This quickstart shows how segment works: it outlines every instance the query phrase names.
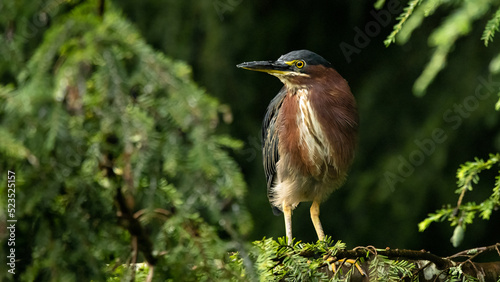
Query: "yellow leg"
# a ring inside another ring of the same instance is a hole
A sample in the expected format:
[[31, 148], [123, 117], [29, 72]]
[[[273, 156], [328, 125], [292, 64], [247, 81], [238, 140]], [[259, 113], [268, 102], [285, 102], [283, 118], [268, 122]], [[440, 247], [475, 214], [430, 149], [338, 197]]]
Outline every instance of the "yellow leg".
[[323, 240], [324, 238], [324, 232], [319, 218], [320, 210], [320, 206], [319, 202], [315, 201], [313, 201], [310, 210], [311, 219], [313, 223], [315, 229], [319, 240]]
[[288, 245], [292, 245], [292, 238], [293, 240], [292, 233], [292, 222], [291, 217], [292, 213], [292, 209], [290, 205], [286, 204], [286, 202], [283, 202], [283, 210], [285, 222], [286, 234], [288, 242]]

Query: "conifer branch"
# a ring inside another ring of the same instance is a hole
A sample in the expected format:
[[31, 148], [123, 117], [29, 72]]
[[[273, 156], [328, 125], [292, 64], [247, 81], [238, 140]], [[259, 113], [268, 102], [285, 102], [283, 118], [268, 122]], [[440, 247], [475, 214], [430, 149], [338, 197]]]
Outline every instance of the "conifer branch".
[[117, 187], [115, 199], [118, 205], [118, 216], [120, 220], [121, 225], [126, 229], [127, 229], [134, 239], [137, 245], [138, 250], [143, 254], [147, 262], [152, 266], [156, 265], [157, 258], [152, 254], [153, 248], [152, 243], [149, 238], [149, 237], [140, 223], [129, 208], [126, 200], [124, 195], [123, 195], [121, 187]]
[[315, 277], [319, 280], [338, 279], [352, 281], [448, 281], [459, 278], [470, 279], [476, 279], [481, 277], [486, 281], [495, 281], [496, 277], [500, 276], [500, 260], [486, 263], [480, 263], [472, 261], [479, 256], [487, 253], [496, 252], [500, 256], [500, 243], [488, 246], [465, 250], [447, 257], [441, 257], [424, 250], [387, 249], [378, 249], [372, 246], [364, 247], [357, 247], [351, 250], [345, 249], [345, 245], [339, 241], [335, 245], [329, 236], [323, 241], [319, 241], [315, 244], [297, 242], [292, 246], [288, 246], [280, 237], [277, 242], [271, 239], [254, 242], [261, 250], [257, 259], [257, 265], [260, 272], [261, 280], [305, 279]]
[[486, 47], [488, 46], [489, 42], [492, 42], [495, 34], [499, 29], [500, 23], [500, 7], [495, 13], [493, 17], [487, 22], [485, 29], [481, 38], [481, 40], [483, 40]]
[[409, 2], [409, 4], [404, 9], [404, 10], [401, 14], [397, 19], [399, 21], [394, 27], [392, 32], [391, 33], [384, 42], [385, 46], [387, 47], [391, 44], [395, 42], [395, 38], [396, 36], [401, 30], [404, 24], [412, 14], [417, 6], [419, 5], [422, 0], [413, 0]]

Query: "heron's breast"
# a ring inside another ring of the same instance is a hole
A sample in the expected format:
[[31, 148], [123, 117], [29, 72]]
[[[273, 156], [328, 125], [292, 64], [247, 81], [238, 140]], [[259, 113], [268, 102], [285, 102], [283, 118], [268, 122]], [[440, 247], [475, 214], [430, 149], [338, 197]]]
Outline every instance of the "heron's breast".
[[307, 89], [298, 89], [294, 95], [288, 95], [284, 100], [281, 119], [283, 125], [280, 129], [280, 142], [284, 142], [280, 154], [288, 154], [290, 162], [289, 166], [298, 170], [305, 174], [309, 174], [312, 176], [318, 176], [324, 172], [323, 170], [333, 163], [332, 156], [334, 153], [323, 127], [318, 119], [316, 114], [309, 100], [309, 94]]

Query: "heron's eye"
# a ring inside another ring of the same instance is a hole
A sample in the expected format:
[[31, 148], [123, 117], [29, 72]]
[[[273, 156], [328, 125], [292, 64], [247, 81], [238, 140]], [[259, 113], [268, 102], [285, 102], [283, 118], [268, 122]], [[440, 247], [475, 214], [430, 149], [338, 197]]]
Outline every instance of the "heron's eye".
[[301, 67], [302, 69], [305, 65], [305, 62], [300, 60], [298, 60], [295, 62], [295, 66], [300, 69]]

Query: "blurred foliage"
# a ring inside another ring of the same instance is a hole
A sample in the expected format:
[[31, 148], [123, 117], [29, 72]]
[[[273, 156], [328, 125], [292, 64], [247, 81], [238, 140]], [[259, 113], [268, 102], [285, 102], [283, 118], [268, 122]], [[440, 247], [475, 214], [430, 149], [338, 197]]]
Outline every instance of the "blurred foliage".
[[133, 269], [132, 269], [124, 265], [120, 265], [116, 267], [113, 271], [113, 274], [109, 276], [106, 280], [108, 282], [121, 282], [123, 279], [123, 277], [127, 277], [131, 275], [130, 271], [131, 272], [134, 271], [135, 273], [135, 277], [136, 281], [146, 281], [150, 270], [150, 266], [146, 263], [137, 263]]
[[[439, 72], [446, 66], [447, 57], [456, 43], [458, 39], [469, 34], [475, 21], [481, 20], [494, 10], [495, 12], [491, 18], [486, 24], [481, 38], [486, 46], [493, 41], [493, 38], [500, 25], [500, 2], [493, 0], [469, 1], [458, 0], [452, 1], [430, 0], [412, 0], [397, 19], [399, 21], [394, 27], [392, 32], [384, 42], [387, 47], [396, 40], [402, 44], [406, 43], [415, 29], [421, 26], [424, 18], [432, 15], [440, 8], [451, 10], [450, 14], [444, 17], [442, 24], [433, 30], [428, 39], [429, 46], [436, 48], [423, 72], [415, 82], [413, 89], [414, 93], [418, 96], [424, 95], [425, 91], [436, 77]], [[490, 62], [490, 71], [499, 74], [500, 70], [492, 67]], [[385, 1], [380, 1], [377, 4], [379, 8]], [[497, 104], [500, 105], [500, 98]]]
[[[453, 246], [446, 244], [454, 227], [432, 223], [424, 233], [416, 233], [418, 224], [428, 213], [455, 201], [455, 172], [460, 163], [500, 151], [500, 118], [493, 110], [500, 88], [500, 40], [494, 40], [498, 22], [497, 1], [416, 1], [378, 0], [374, 9], [374, 1], [245, 1], [147, 0], [97, 1], [57, 0], [17, 1], [0, 1], [0, 183], [5, 183], [8, 169], [16, 171], [16, 187], [19, 269], [23, 279], [98, 280], [133, 275], [127, 264], [133, 261], [134, 239], [117, 216], [116, 195], [119, 187], [149, 235], [158, 260], [154, 276], [195, 280], [208, 274], [220, 279], [252, 274], [243, 241], [284, 236], [283, 218], [273, 216], [267, 200], [258, 135], [266, 106], [282, 85], [277, 79], [238, 71], [234, 65], [249, 60], [272, 60], [294, 49], [310, 49], [327, 58], [347, 80], [358, 102], [361, 119], [358, 152], [348, 182], [323, 205], [321, 217], [326, 233], [350, 245], [369, 245], [425, 249], [439, 253], [450, 253]], [[478, 221], [468, 226], [463, 245], [468, 248], [497, 242], [500, 229], [498, 213], [492, 213], [489, 222]], [[316, 240], [306, 203], [294, 211], [294, 234], [304, 242]], [[468, 202], [481, 202], [491, 195], [491, 171], [482, 171], [482, 181], [474, 184], [474, 193], [467, 193]], [[388, 49], [382, 44], [396, 25], [396, 45]], [[343, 42], [357, 51], [347, 55], [340, 46]], [[0, 190], [0, 201], [6, 202], [6, 190]], [[0, 240], [7, 235], [1, 223]], [[7, 216], [0, 211], [0, 223]]]
[[[193, 82], [189, 65], [169, 58], [151, 48], [127, 19], [109, 2], [92, 1], [76, 2], [20, 2], [8, 1], [2, 6], [2, 25], [13, 37], [3, 38], [2, 47], [12, 52], [12, 58], [20, 63], [1, 64], [2, 87], [0, 93], [0, 171], [13, 170], [16, 174], [16, 277], [24, 281], [100, 281], [114, 273], [113, 269], [152, 256], [156, 258], [155, 276], [185, 281], [209, 277], [216, 279], [232, 279], [241, 275], [230, 263], [228, 252], [242, 248], [241, 235], [249, 232], [252, 226], [249, 214], [242, 202], [247, 189], [242, 174], [228, 151], [241, 149], [242, 143], [226, 135], [214, 133], [220, 121], [220, 103]], [[44, 8], [55, 3], [60, 6], [50, 9], [50, 26], [45, 28], [38, 44], [34, 44], [35, 38], [22, 36], [24, 17], [18, 13]], [[121, 192], [128, 207], [145, 230], [148, 238], [142, 238], [133, 233], [120, 202]], [[1, 228], [2, 253], [7, 253], [6, 228]], [[153, 246], [152, 254], [144, 254], [141, 248], [149, 239]], [[6, 185], [1, 185], [0, 200], [7, 203]], [[1, 222], [6, 220], [6, 209], [0, 211]], [[1, 173], [0, 182], [6, 183], [7, 173]], [[0, 262], [5, 265], [6, 256], [2, 256]]]

